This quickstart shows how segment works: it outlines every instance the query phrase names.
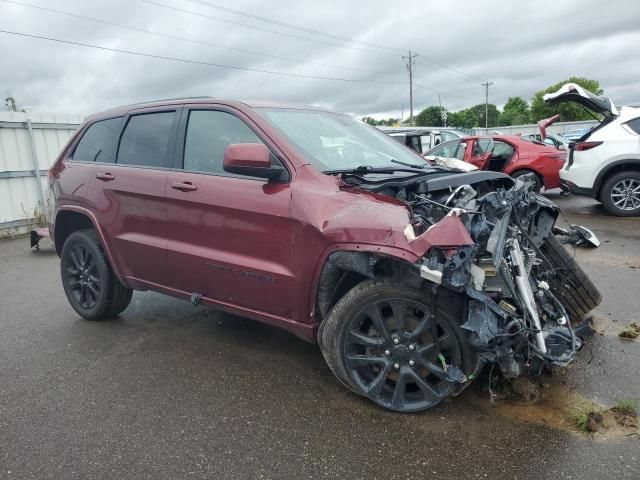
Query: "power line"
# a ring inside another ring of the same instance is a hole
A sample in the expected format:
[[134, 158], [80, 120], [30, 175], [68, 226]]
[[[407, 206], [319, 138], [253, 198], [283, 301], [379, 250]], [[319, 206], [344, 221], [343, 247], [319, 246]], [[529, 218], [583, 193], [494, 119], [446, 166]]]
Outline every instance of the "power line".
[[[389, 51], [403, 52], [406, 50], [400, 48], [383, 46], [378, 44], [359, 41], [348, 37], [344, 37], [321, 31], [304, 27], [261, 16], [237, 10], [200, 0], [186, 0], [189, 2], [202, 5], [222, 11], [269, 23], [294, 29], [312, 34], [325, 36], [334, 39], [363, 45]], [[428, 61], [470, 79], [480, 80], [484, 79], [466, 73], [433, 59], [418, 52], [418, 55], [424, 58]]]
[[473, 101], [477, 101], [469, 97], [465, 97], [445, 91], [427, 87], [418, 82], [414, 80], [414, 85], [424, 90], [429, 91], [436, 94], [442, 94], [442, 95], [463, 100]]
[[219, 5], [199, 0], [186, 0], [192, 3], [198, 4], [226, 12], [254, 19], [264, 22], [278, 25], [312, 34], [324, 36], [338, 40], [391, 51], [404, 52], [404, 50], [393, 47], [388, 47], [374, 43], [364, 42], [347, 37], [337, 35], [309, 28], [299, 26], [273, 19], [257, 15], [244, 12]]
[[263, 31], [274, 34], [307, 41], [331, 46], [337, 48], [348, 49], [352, 50], [396, 57], [400, 56], [397, 54], [386, 52], [345, 45], [340, 45], [316, 39], [309, 38], [297, 35], [256, 26], [221, 18], [192, 11], [160, 3], [150, 0], [138, 0], [140, 1], [149, 4], [200, 17], [207, 18], [217, 21], [223, 22], [252, 29]]
[[290, 73], [271, 70], [258, 69], [247, 67], [229, 65], [186, 59], [178, 57], [172, 57], [114, 48], [85, 43], [66, 40], [50, 37], [5, 30], [0, 30], [0, 33], [50, 41], [65, 44], [121, 53], [137, 56], [198, 65], [227, 69], [246, 71], [292, 77], [355, 83], [363, 83], [393, 85], [405, 85], [405, 82], [382, 81], [359, 79], [352, 79], [336, 77], [317, 76], [311, 75]]
[[130, 26], [64, 11], [21, 2], [13, 0], [0, 0], [4, 2], [35, 9], [80, 19], [146, 34], [208, 46], [218, 48], [230, 50], [252, 55], [268, 57], [302, 64], [307, 64], [325, 67], [355, 71], [360, 71], [385, 75], [399, 75], [394, 73], [359, 68], [334, 65], [310, 61], [306, 61], [275, 55], [257, 52], [233, 47], [229, 47], [217, 44], [178, 36]]
[[[186, 0], [192, 3], [208, 6], [208, 7], [231, 13], [290, 28], [305, 32], [328, 37], [343, 41], [355, 43], [381, 49], [399, 52], [404, 52], [404, 50], [396, 47], [387, 47], [377, 44], [358, 41], [347, 37], [342, 37], [329, 33], [303, 27], [257, 15], [248, 13], [214, 4], [200, 0]], [[417, 52], [419, 56], [430, 62], [464, 77], [471, 79], [483, 81], [483, 79], [466, 73]], [[157, 3], [146, 0], [140, 0], [149, 3]], [[418, 64], [426, 65], [418, 61]], [[386, 53], [384, 52], [372, 52], [375, 53]], [[190, 13], [195, 13], [193, 12], [186, 11]], [[173, 7], [165, 6], [169, 8]]]
[[[429, 57], [419, 54], [421, 58], [425, 59], [431, 63], [438, 65], [448, 70], [449, 70], [469, 79], [483, 81], [484, 79], [466, 73], [442, 63], [435, 60]], [[424, 66], [428, 66], [420, 62], [416, 62]]]

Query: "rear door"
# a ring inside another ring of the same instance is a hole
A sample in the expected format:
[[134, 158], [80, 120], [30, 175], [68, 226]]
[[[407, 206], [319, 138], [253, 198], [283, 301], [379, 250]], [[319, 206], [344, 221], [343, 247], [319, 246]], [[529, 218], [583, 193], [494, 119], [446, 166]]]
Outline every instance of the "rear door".
[[[180, 126], [175, 168], [169, 175], [166, 189], [168, 229], [168, 254], [172, 286], [189, 293], [197, 293], [216, 301], [287, 317], [291, 317], [290, 296], [293, 291], [294, 278], [291, 268], [293, 241], [292, 226], [289, 215], [290, 191], [289, 183], [268, 182], [264, 179], [239, 176], [223, 171], [224, 151], [229, 144], [246, 143], [266, 143], [248, 118], [232, 108], [185, 108]], [[274, 153], [272, 162], [279, 162]]]
[[131, 278], [163, 285], [167, 285], [167, 235], [165, 191], [168, 168], [173, 157], [178, 120], [179, 108], [164, 108], [139, 111], [127, 115], [123, 120], [123, 128], [117, 140], [114, 159], [107, 163], [96, 163], [91, 188], [91, 197], [101, 226], [121, 274]]

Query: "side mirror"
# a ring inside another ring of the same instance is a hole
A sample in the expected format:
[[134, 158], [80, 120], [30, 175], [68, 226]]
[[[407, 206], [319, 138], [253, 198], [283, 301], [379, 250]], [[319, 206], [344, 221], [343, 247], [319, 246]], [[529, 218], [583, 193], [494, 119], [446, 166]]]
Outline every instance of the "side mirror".
[[226, 147], [224, 154], [223, 167], [224, 171], [235, 174], [263, 178], [270, 180], [276, 180], [282, 176], [284, 169], [277, 165], [272, 165], [271, 158], [271, 152], [264, 144], [244, 143], [242, 144], [231, 144]]

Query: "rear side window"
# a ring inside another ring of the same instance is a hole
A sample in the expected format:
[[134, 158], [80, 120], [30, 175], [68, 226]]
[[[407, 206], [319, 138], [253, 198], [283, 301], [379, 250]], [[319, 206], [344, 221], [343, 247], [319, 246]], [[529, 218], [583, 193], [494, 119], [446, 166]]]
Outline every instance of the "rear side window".
[[640, 117], [639, 117], [626, 122], [625, 124], [627, 127], [637, 134], [640, 134]]
[[190, 171], [229, 175], [223, 168], [224, 151], [229, 144], [247, 143], [263, 143], [255, 133], [241, 120], [235, 116], [226, 112], [209, 110], [196, 110], [190, 112], [187, 126], [184, 153], [184, 169]]
[[171, 140], [171, 135], [176, 111], [151, 113], [131, 116], [125, 128], [120, 141], [117, 158], [117, 164], [153, 167], [168, 167], [168, 153]]
[[113, 161], [110, 157], [111, 148], [119, 132], [119, 126], [122, 119], [120, 117], [96, 122], [88, 128], [77, 145], [71, 158], [78, 161], [100, 162]]

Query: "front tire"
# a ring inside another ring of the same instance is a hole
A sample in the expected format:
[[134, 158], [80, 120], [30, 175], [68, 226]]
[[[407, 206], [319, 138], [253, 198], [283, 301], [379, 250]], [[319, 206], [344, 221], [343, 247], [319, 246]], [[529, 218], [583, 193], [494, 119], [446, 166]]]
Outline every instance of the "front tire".
[[99, 240], [94, 230], [88, 229], [74, 232], [66, 239], [61, 252], [61, 274], [64, 291], [73, 309], [82, 317], [89, 320], [99, 320], [112, 317], [118, 314], [127, 307], [131, 299], [132, 291], [122, 285], [113, 273]]
[[616, 216], [627, 217], [640, 215], [640, 172], [632, 171], [626, 171], [614, 175], [607, 179], [602, 188], [600, 195], [600, 200], [606, 210], [611, 214]]
[[355, 286], [332, 308], [319, 331], [321, 338], [319, 343], [325, 360], [336, 377], [351, 390], [390, 410], [405, 412], [421, 411], [434, 407], [452, 393], [456, 384], [448, 377], [447, 369], [453, 367], [468, 373], [474, 364], [474, 356], [456, 319], [439, 307], [436, 313], [427, 299], [429, 295], [392, 280], [369, 280]]

